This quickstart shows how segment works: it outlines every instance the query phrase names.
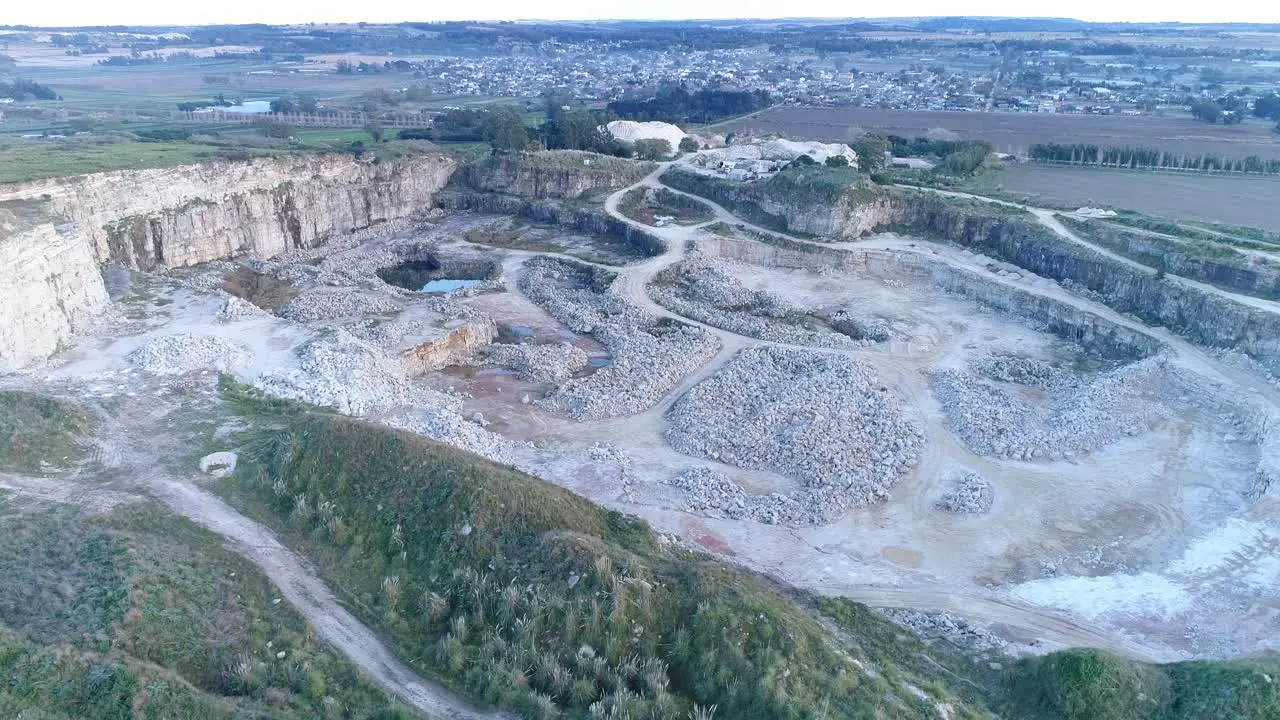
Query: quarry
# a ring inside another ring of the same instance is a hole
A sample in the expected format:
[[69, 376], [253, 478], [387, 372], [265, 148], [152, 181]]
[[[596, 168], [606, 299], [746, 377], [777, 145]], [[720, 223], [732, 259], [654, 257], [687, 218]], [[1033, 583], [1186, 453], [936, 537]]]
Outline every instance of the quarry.
[[[1280, 303], [1138, 268], [1039, 210], [920, 189], [879, 187], [829, 168], [778, 170], [776, 141], [762, 150], [706, 150], [663, 163], [641, 163], [569, 151], [504, 154], [469, 164], [439, 153], [375, 163], [347, 156], [290, 157], [106, 173], [0, 187], [0, 388], [43, 393], [97, 409], [110, 423], [89, 442], [111, 481], [72, 476], [79, 495], [149, 488], [183, 513], [209, 521], [208, 502], [182, 494], [241, 453], [219, 408], [226, 383], [429, 437], [549, 481], [610, 509], [641, 518], [670, 540], [814, 593], [862, 601], [926, 638], [943, 638], [991, 662], [1083, 644], [1153, 663], [1280, 652]], [[202, 451], [223, 453], [170, 485], [167, 436], [213, 418]], [[624, 197], [639, 189], [651, 205], [679, 196], [691, 219], [657, 224], [628, 217]], [[771, 163], [763, 180], [732, 179], [724, 160]], [[20, 492], [32, 483], [0, 473], [0, 485]]]

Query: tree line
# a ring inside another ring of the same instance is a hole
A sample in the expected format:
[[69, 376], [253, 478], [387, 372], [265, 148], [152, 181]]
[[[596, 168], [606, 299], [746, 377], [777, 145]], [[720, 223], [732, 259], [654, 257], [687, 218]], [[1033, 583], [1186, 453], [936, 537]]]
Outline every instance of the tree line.
[[767, 108], [773, 104], [773, 99], [766, 90], [734, 91], [704, 89], [691, 93], [682, 85], [660, 89], [654, 96], [641, 99], [626, 99], [609, 102], [607, 109], [619, 118], [640, 121], [660, 121], [678, 124], [690, 122], [706, 123]]
[[48, 100], [60, 99], [57, 93], [51, 88], [34, 81], [23, 79], [16, 79], [11, 82], [0, 81], [0, 98], [8, 98], [17, 101], [24, 101], [33, 99]]
[[1137, 169], [1160, 169], [1280, 174], [1280, 160], [1265, 160], [1255, 154], [1241, 159], [1205, 154], [1181, 154], [1168, 152], [1149, 147], [1119, 146], [1102, 147], [1091, 144], [1072, 144], [1043, 143], [1031, 145], [1029, 155], [1031, 160], [1036, 161]]

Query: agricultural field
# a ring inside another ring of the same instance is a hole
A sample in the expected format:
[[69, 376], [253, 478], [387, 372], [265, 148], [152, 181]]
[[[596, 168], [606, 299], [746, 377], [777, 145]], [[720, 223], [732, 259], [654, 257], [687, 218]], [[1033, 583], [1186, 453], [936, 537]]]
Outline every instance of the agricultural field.
[[1182, 220], [1234, 224], [1265, 228], [1280, 228], [1280, 179], [1267, 176], [1230, 176], [1084, 168], [1053, 167], [1025, 164], [1013, 164], [1001, 171], [980, 175], [969, 183], [966, 189], [977, 194], [994, 191], [1026, 197], [1031, 204], [1072, 208], [1084, 206], [1131, 209], [1142, 213]]
[[862, 129], [910, 137], [952, 133], [962, 138], [989, 141], [997, 152], [1024, 155], [1032, 144], [1053, 142], [1095, 144], [1101, 146], [1152, 146], [1176, 154], [1203, 153], [1231, 157], [1261, 156], [1265, 159], [1280, 158], [1280, 136], [1271, 131], [1273, 123], [1249, 122], [1234, 126], [1208, 125], [1183, 115], [1177, 117], [1072, 115], [1058, 114], [907, 111], [852, 108], [777, 107], [718, 126], [725, 132], [778, 133], [791, 137], [830, 141], [846, 141]]

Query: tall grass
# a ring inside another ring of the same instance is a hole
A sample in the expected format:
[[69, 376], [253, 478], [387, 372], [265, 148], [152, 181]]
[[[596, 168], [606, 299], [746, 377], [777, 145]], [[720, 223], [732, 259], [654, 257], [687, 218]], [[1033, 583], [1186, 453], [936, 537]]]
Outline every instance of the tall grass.
[[[872, 663], [861, 647], [837, 641], [791, 598], [763, 578], [664, 542], [641, 521], [603, 509], [561, 488], [430, 440], [346, 418], [294, 408], [283, 417], [244, 393], [233, 400], [260, 425], [247, 439], [241, 472], [230, 488], [249, 492], [292, 541], [305, 543], [332, 585], [343, 589], [353, 610], [393, 638], [400, 655], [424, 672], [476, 698], [535, 717], [705, 717], [713, 706], [719, 718], [865, 717], [935, 717], [936, 711], [886, 674], [868, 674]], [[324, 506], [326, 513], [296, 511]]]

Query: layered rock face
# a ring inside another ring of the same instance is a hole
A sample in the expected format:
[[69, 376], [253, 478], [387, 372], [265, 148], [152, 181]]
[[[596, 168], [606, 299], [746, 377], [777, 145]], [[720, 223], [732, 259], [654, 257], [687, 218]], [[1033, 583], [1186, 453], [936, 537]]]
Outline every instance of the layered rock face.
[[536, 153], [516, 153], [493, 156], [465, 167], [460, 174], [464, 184], [472, 189], [540, 199], [575, 199], [590, 192], [617, 189], [637, 181], [653, 169], [653, 165], [583, 151], [559, 150]]
[[328, 235], [363, 228], [428, 208], [457, 165], [445, 156], [423, 155], [382, 163], [363, 161], [344, 154], [217, 162], [161, 169], [109, 172], [11, 185], [0, 190], [0, 293], [6, 308], [0, 315], [0, 368], [20, 367], [52, 353], [77, 327], [104, 307], [108, 299], [96, 263], [110, 262], [141, 270], [189, 265], [246, 253], [264, 257], [320, 244]]
[[64, 340], [98, 314], [109, 300], [88, 240], [72, 226], [58, 226], [46, 221], [22, 232], [0, 237], [0, 352], [0, 369], [23, 366], [53, 354]]
[[4, 196], [28, 199], [47, 197], [51, 210], [73, 222], [90, 238], [96, 258], [139, 269], [185, 266], [245, 252], [268, 258], [287, 250], [311, 247], [328, 234], [362, 228], [378, 222], [407, 215], [428, 205], [434, 193], [442, 187], [456, 166], [453, 160], [440, 156], [423, 156], [385, 163], [362, 162], [346, 154], [259, 159], [245, 162], [217, 162], [172, 168], [109, 172], [29, 183], [6, 191]]

